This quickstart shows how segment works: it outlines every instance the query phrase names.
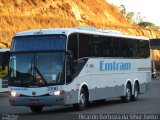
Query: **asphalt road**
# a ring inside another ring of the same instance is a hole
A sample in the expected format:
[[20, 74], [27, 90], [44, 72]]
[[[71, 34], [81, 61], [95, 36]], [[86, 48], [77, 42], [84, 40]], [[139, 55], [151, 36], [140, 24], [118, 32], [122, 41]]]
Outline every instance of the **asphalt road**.
[[139, 96], [139, 100], [137, 101], [126, 103], [122, 103], [120, 99], [116, 99], [108, 100], [104, 103], [96, 102], [89, 105], [88, 108], [83, 111], [76, 111], [71, 107], [73, 106], [58, 106], [48, 107], [44, 108], [42, 113], [38, 114], [33, 114], [28, 107], [14, 107], [10, 105], [9, 101], [8, 96], [4, 94], [0, 94], [0, 119], [5, 120], [58, 120], [62, 119], [67, 120], [73, 119], [71, 120], [82, 119], [89, 119], [89, 118], [94, 120], [99, 119], [118, 119], [122, 118], [127, 119], [127, 118], [132, 119], [143, 119], [144, 117], [147, 119], [153, 119], [160, 120], [160, 115], [158, 117], [158, 114], [160, 114], [160, 78], [159, 79], [153, 80], [152, 81], [151, 86], [151, 90], [148, 92]]

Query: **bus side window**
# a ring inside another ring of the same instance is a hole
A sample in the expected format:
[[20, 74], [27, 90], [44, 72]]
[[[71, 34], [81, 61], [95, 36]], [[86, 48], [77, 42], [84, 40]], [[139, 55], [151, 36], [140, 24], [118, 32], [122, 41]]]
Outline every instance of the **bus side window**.
[[101, 38], [102, 42], [102, 48], [103, 46], [102, 53], [102, 57], [113, 57], [113, 43], [111, 38], [106, 36], [102, 36]]
[[91, 55], [91, 40], [92, 36], [91, 35], [83, 34], [80, 33], [79, 36], [79, 58], [90, 57]]
[[141, 41], [141, 56], [142, 58], [146, 58], [150, 56], [149, 46], [149, 42], [147, 41]]
[[3, 63], [3, 53], [0, 52], [0, 71], [2, 71]]
[[72, 33], [69, 37], [68, 42], [68, 47], [67, 45], [68, 49], [69, 50], [72, 52], [73, 56], [73, 60], [77, 60], [78, 58], [78, 42], [77, 35], [75, 32], [73, 35]]

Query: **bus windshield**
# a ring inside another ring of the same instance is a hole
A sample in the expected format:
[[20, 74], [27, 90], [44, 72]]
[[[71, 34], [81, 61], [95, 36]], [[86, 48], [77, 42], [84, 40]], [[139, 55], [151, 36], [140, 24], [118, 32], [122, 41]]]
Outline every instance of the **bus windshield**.
[[10, 74], [9, 85], [12, 86], [24, 87], [41, 86], [49, 86], [57, 84], [64, 84], [64, 58], [65, 54], [62, 52], [55, 52], [53, 53], [14, 53], [11, 55], [10, 68]]
[[11, 49], [12, 52], [16, 52], [29, 51], [36, 51], [53, 50], [65, 50], [65, 43], [66, 37], [67, 36], [59, 34], [61, 35], [46, 35], [48, 36], [44, 35], [30, 36], [20, 36], [14, 37], [12, 42]]

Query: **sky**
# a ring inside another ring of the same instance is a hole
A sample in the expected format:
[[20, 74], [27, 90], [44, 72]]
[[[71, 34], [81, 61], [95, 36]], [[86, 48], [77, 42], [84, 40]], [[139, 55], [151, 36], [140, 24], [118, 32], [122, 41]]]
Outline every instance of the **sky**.
[[106, 0], [107, 2], [115, 5], [119, 7], [121, 5], [125, 5], [127, 12], [132, 12], [136, 13], [140, 12], [142, 16], [146, 17], [142, 20], [149, 22], [151, 22], [158, 26], [160, 26], [160, 0]]

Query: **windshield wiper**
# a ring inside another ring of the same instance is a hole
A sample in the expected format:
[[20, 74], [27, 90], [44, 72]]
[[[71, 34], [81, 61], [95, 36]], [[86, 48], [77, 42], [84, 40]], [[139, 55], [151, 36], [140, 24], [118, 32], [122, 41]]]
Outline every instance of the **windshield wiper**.
[[[49, 84], [47, 82], [41, 73], [38, 69], [38, 68], [34, 66], [34, 68], [38, 74], [44, 82], [45, 84]], [[36, 79], [36, 78], [35, 77], [35, 79]]]
[[9, 78], [10, 80], [10, 84], [13, 85], [21, 86], [25, 87], [31, 84], [32, 81], [34, 81], [34, 76], [29, 73], [23, 73], [16, 71], [17, 76], [13, 77], [15, 76]]
[[[43, 84], [44, 85], [44, 84], [47, 84], [47, 82], [39, 70], [38, 70], [38, 68], [36, 67], [36, 63], [37, 62], [35, 57], [31, 60], [31, 62], [30, 62], [30, 67], [27, 73], [28, 73], [33, 76], [33, 80], [35, 82], [36, 85], [36, 82], [38, 83], [38, 86], [39, 84]], [[40, 78], [44, 83], [41, 83]], [[38, 74], [39, 77], [38, 78], [36, 74]], [[41, 77], [39, 78], [39, 77]]]
[[33, 58], [30, 63], [31, 66], [30, 67], [27, 73], [33, 74], [34, 72], [33, 73], [34, 62], [34, 58]]

